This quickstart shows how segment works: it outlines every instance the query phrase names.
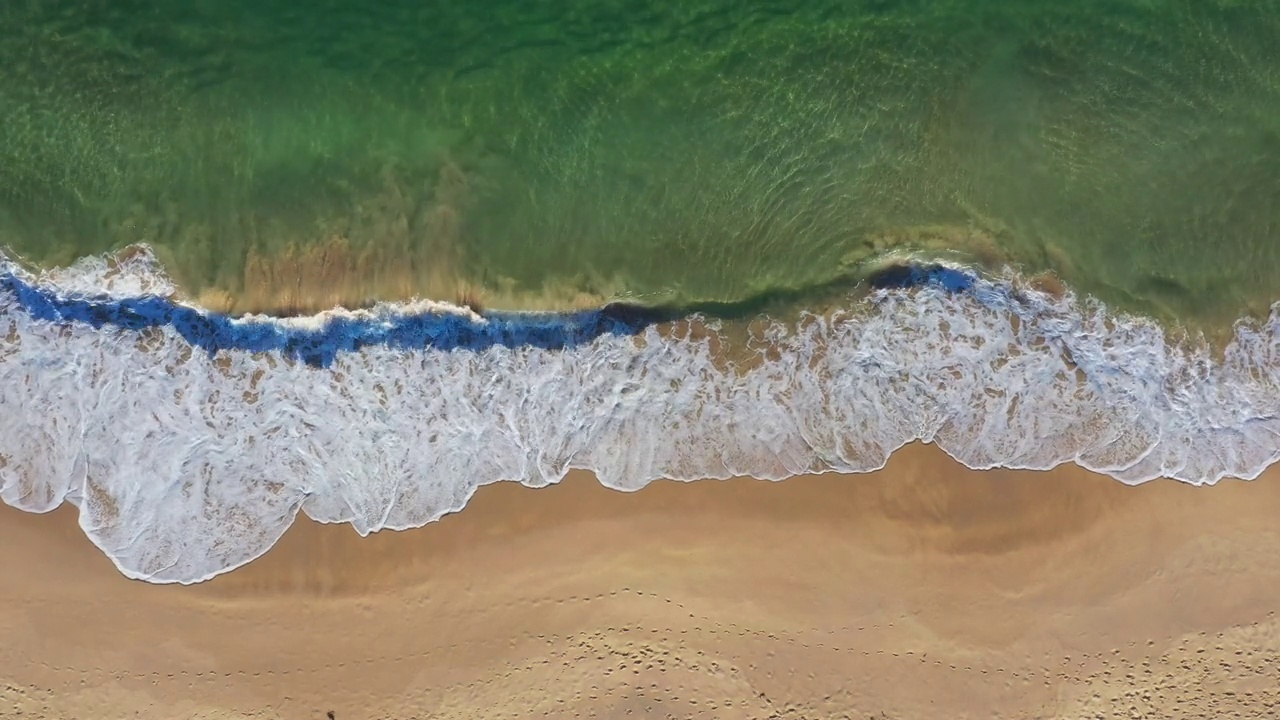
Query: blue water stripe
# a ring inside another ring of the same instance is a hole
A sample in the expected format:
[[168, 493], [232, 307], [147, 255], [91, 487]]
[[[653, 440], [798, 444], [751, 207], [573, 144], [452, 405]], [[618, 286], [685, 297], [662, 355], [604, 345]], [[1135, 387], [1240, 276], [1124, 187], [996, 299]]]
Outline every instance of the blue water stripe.
[[[0, 288], [15, 296], [19, 305], [34, 318], [48, 322], [88, 324], [97, 329], [108, 326], [130, 331], [169, 326], [193, 346], [214, 354], [220, 350], [275, 352], [316, 367], [328, 367], [339, 354], [375, 345], [407, 350], [422, 349], [479, 351], [496, 346], [560, 350], [585, 344], [605, 335], [632, 336], [655, 324], [674, 320], [689, 314], [676, 308], [653, 308], [617, 303], [590, 310], [554, 313], [490, 312], [481, 319], [445, 312], [427, 312], [366, 317], [333, 316], [314, 328], [294, 326], [270, 320], [242, 319], [196, 309], [155, 295], [124, 298], [101, 296], [61, 296], [51, 289], [32, 284], [10, 272], [0, 273]], [[869, 281], [874, 288], [907, 288], [933, 284], [953, 293], [971, 290], [977, 278], [969, 272], [940, 265], [902, 265], [880, 273]]]

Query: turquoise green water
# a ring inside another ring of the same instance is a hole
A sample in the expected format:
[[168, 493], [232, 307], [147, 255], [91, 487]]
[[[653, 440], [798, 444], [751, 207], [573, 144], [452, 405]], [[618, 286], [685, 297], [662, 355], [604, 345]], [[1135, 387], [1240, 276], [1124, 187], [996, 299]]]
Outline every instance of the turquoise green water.
[[339, 236], [368, 253], [370, 273], [404, 271], [423, 282], [440, 270], [483, 286], [535, 294], [556, 288], [652, 300], [722, 300], [819, 285], [888, 250], [955, 251], [984, 261], [1057, 272], [1072, 285], [1130, 309], [1187, 319], [1226, 320], [1280, 298], [1280, 3], [1272, 1], [917, 2], [566, 0], [467, 3], [345, 0], [28, 1], [0, 5], [0, 240], [35, 262], [62, 263], [140, 241], [151, 242], [188, 286], [246, 293], [246, 260]]

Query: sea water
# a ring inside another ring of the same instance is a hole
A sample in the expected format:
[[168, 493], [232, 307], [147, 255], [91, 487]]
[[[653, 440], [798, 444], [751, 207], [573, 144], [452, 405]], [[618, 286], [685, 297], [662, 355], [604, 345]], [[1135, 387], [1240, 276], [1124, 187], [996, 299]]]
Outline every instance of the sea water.
[[1224, 328], [1245, 314], [1265, 315], [1280, 283], [1280, 9], [1278, 0], [679, 0], [488, 0], [470, 3], [411, 0], [220, 0], [32, 1], [0, 3], [0, 243], [45, 268], [146, 242], [192, 298], [218, 297], [235, 312], [311, 311], [358, 306], [419, 295], [453, 301], [473, 287], [491, 308], [580, 307], [575, 298], [653, 302], [737, 301], [762, 293], [799, 291], [831, 281], [885, 250], [954, 251], [999, 270], [1006, 262], [1033, 274], [1050, 269], [1079, 290], [1127, 312]]
[[1164, 476], [1195, 484], [1254, 477], [1280, 453], [1279, 300], [1280, 293], [1280, 6], [1278, 0], [895, 0], [492, 0], [470, 2], [239, 0], [26, 1], [0, 3], [0, 428], [0, 497], [33, 513], [76, 503], [84, 531], [128, 576], [158, 582], [199, 582], [267, 551], [300, 512], [362, 532], [419, 526], [461, 508], [479, 485], [501, 480], [545, 486], [582, 467], [613, 489], [634, 490], [657, 478], [694, 479], [876, 470], [904, 442], [933, 442], [969, 467], [1047, 468], [1069, 461], [1133, 484]]

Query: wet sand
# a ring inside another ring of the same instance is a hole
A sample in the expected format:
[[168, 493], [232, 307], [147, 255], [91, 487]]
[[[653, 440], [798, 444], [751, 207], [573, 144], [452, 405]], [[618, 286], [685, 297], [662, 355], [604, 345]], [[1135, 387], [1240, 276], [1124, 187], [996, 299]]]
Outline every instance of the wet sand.
[[539, 491], [504, 483], [482, 489], [464, 511], [420, 530], [359, 538], [350, 528], [299, 521], [264, 559], [197, 587], [155, 586], [127, 580], [79, 533], [73, 508], [38, 517], [0, 507], [0, 715], [6, 718], [282, 718], [297, 719], [598, 717], [719, 718], [1253, 718], [1280, 715], [1280, 599], [1280, 472], [1202, 489], [1165, 481], [1133, 488], [1071, 467], [1047, 473], [967, 471], [929, 446], [900, 451], [885, 470], [871, 475], [803, 477], [775, 484], [748, 479], [688, 484], [658, 483], [631, 495], [605, 490], [585, 473]]

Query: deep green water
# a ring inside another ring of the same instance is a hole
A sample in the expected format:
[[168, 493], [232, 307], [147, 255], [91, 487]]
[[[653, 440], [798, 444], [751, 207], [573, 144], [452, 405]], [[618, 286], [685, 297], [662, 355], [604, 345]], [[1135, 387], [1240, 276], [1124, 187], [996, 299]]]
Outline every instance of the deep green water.
[[[652, 299], [721, 300], [822, 284], [887, 248], [952, 249], [1059, 273], [1073, 285], [1131, 310], [1224, 320], [1280, 299], [1280, 2], [1268, 0], [1024, 1], [505, 0], [480, 2], [385, 0], [10, 0], [0, 5], [0, 240], [37, 262], [61, 263], [142, 240], [159, 246], [180, 276], [194, 285], [237, 287], [249, 249], [270, 255], [289, 242], [315, 242], [334, 232], [420, 266], [448, 254], [451, 270], [490, 286], [569, 286]], [[439, 207], [454, 221], [442, 250]], [[963, 238], [989, 236], [991, 248]]]

